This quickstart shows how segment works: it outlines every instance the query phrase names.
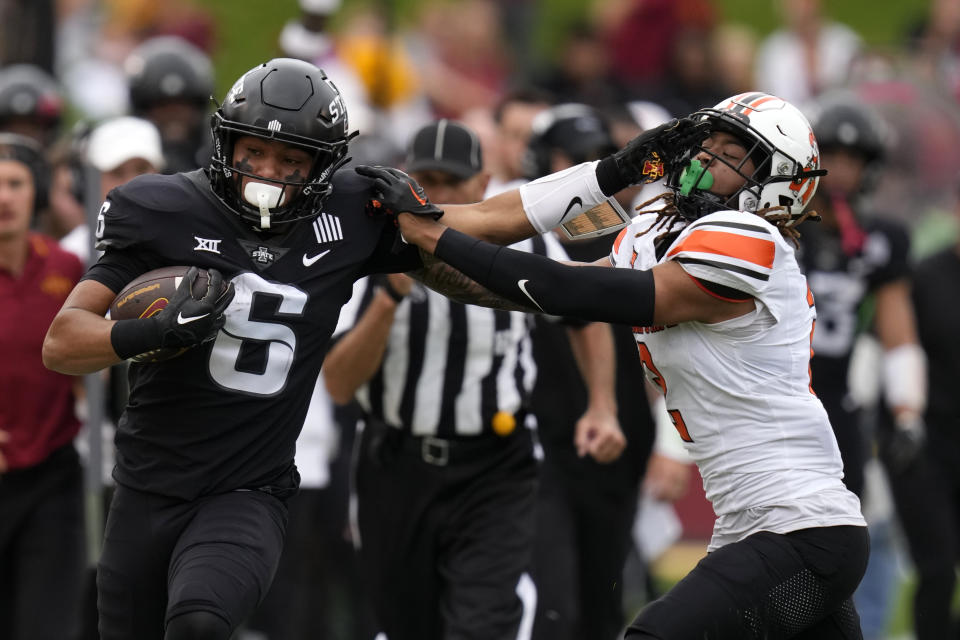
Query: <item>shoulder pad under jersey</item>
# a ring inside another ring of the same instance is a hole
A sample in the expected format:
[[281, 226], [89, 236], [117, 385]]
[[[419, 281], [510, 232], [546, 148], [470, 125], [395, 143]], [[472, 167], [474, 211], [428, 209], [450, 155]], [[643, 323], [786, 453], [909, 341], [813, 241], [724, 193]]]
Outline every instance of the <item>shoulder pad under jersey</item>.
[[109, 248], [123, 249], [149, 240], [170, 222], [170, 213], [189, 212], [199, 206], [210, 206], [198, 194], [195, 187], [181, 174], [171, 175], [152, 174], [140, 176], [110, 191], [98, 214], [96, 237], [98, 250]]
[[666, 259], [675, 260], [692, 276], [702, 281], [717, 283], [756, 296], [766, 290], [773, 269], [778, 247], [786, 247], [777, 229], [759, 216], [737, 211], [721, 211], [712, 213], [697, 220], [684, 229], [667, 252]]

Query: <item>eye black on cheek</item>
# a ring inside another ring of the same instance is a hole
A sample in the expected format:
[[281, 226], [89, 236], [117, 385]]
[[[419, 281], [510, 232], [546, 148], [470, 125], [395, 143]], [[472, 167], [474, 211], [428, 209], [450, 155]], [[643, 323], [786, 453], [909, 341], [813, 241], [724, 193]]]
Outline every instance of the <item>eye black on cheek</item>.
[[303, 182], [304, 178], [299, 168], [291, 174], [284, 176], [284, 180], [288, 182]]
[[239, 170], [252, 173], [252, 165], [247, 157], [244, 157], [235, 163], [235, 167]]

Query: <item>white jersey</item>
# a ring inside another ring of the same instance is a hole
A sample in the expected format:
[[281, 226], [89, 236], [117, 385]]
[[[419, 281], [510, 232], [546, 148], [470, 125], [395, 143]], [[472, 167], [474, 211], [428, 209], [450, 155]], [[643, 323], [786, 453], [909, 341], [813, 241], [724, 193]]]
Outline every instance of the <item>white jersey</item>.
[[666, 260], [675, 260], [702, 286], [709, 282], [753, 296], [757, 309], [742, 316], [718, 323], [687, 322], [665, 327], [634, 327], [634, 334], [649, 377], [665, 393], [666, 407], [702, 476], [705, 492], [717, 515], [710, 551], [761, 530], [783, 533], [810, 527], [865, 524], [857, 497], [842, 484], [842, 460], [826, 412], [810, 387], [809, 368], [811, 338], [816, 316], [812, 295], [798, 266], [793, 248], [774, 226], [756, 215], [735, 211], [714, 212], [686, 226], [658, 259], [653, 242], [662, 231], [655, 228], [644, 234], [655, 222], [656, 214], [644, 214], [623, 230], [614, 245], [610, 261], [618, 268], [648, 269]]

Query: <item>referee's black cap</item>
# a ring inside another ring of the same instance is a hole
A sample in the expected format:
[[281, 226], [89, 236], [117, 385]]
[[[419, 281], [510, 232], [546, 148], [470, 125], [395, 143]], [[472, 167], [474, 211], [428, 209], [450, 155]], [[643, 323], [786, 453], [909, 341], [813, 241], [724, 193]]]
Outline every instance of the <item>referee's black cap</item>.
[[408, 147], [405, 165], [406, 172], [429, 171], [441, 171], [463, 179], [471, 178], [482, 170], [482, 154], [479, 138], [472, 130], [460, 123], [446, 119], [441, 119], [419, 129], [414, 135]]

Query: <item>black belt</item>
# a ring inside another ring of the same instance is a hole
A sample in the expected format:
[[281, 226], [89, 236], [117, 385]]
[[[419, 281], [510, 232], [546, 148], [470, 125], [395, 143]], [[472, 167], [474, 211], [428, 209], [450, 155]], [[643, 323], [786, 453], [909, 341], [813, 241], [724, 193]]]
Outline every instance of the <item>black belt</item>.
[[386, 427], [385, 443], [389, 448], [417, 456], [427, 463], [436, 466], [443, 466], [474, 460], [506, 449], [522, 438], [529, 440], [529, 430], [524, 427], [519, 428], [509, 435], [503, 437], [489, 433], [470, 437], [444, 438], [433, 436], [416, 436], [392, 427]]

